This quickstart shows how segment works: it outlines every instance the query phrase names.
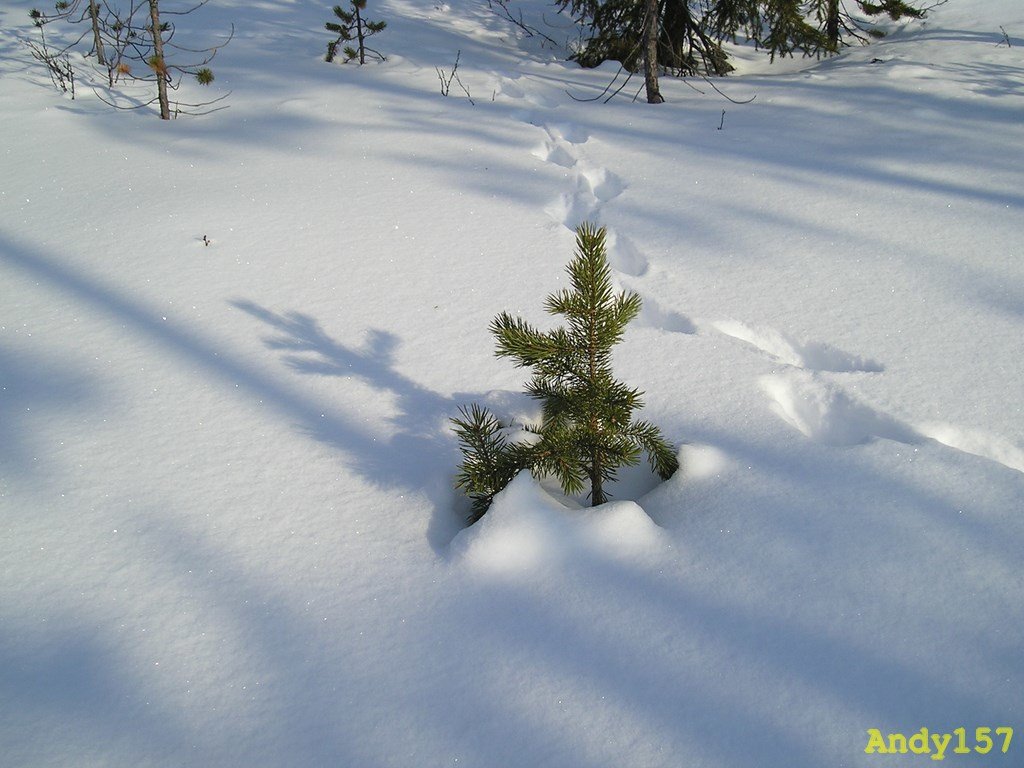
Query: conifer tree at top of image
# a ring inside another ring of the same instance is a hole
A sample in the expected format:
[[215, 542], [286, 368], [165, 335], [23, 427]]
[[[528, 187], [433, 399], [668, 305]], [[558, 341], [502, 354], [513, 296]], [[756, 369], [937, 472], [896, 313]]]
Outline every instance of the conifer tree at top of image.
[[333, 6], [333, 12], [338, 21], [325, 23], [325, 29], [338, 35], [335, 40], [328, 43], [325, 60], [332, 63], [340, 52], [344, 55], [343, 64], [356, 59], [360, 65], [365, 64], [367, 54], [385, 62], [385, 57], [378, 51], [365, 44], [367, 38], [383, 30], [387, 26], [385, 21], [370, 21], [365, 18], [366, 0], [348, 0], [351, 10], [347, 11], [339, 5]]
[[699, 3], [686, 0], [555, 0], [555, 5], [579, 22], [582, 38], [571, 58], [586, 67], [595, 67], [608, 60], [619, 62], [630, 72], [640, 71], [645, 59], [655, 58], [662, 74], [695, 75], [724, 75], [734, 70], [724, 43], [747, 41], [768, 54], [771, 59], [796, 55], [818, 57], [835, 54], [848, 44], [862, 44], [886, 35], [880, 20], [924, 19], [928, 11], [946, 0], [932, 1], [921, 7], [925, 0], [703, 0]]
[[619, 467], [637, 465], [645, 452], [652, 470], [666, 480], [680, 467], [675, 450], [651, 422], [633, 420], [633, 411], [643, 406], [642, 393], [613, 378], [611, 350], [621, 340], [627, 324], [639, 314], [643, 302], [636, 292], [613, 292], [604, 229], [586, 223], [577, 228], [576, 255], [567, 267], [571, 287], [549, 295], [544, 306], [549, 313], [564, 316], [568, 325], [544, 332], [507, 313], [498, 314], [489, 327], [497, 342], [496, 355], [511, 358], [517, 366], [531, 368], [533, 375], [526, 388], [529, 395], [542, 403], [542, 423], [525, 427], [532, 439], [512, 441], [506, 437], [504, 427], [489, 411], [476, 405], [461, 409], [461, 417], [452, 420], [463, 458], [455, 482], [473, 501], [472, 522], [483, 516], [494, 497], [523, 469], [530, 469], [535, 476], [554, 476], [568, 496], [588, 491], [592, 507], [609, 501], [605, 486], [616, 479]]

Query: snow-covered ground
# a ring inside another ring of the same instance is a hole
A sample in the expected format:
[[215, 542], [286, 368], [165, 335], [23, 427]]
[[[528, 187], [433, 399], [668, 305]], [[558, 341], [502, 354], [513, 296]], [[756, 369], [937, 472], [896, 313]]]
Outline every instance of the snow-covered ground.
[[[928, 759], [864, 754], [870, 728], [907, 733], [1010, 726], [1020, 731], [1006, 754], [945, 755], [944, 764], [1021, 765], [1024, 743], [1024, 5], [1017, 0], [952, 0], [879, 42], [827, 61], [768, 66], [746, 53], [741, 74], [717, 83], [738, 105], [699, 81], [663, 81], [667, 105], [592, 100], [616, 70], [582, 71], [475, 0], [371, 2], [370, 15], [389, 23], [375, 41], [389, 61], [363, 68], [324, 64], [328, 3], [216, 0], [180, 23], [200, 48], [235, 25], [235, 37], [215, 60], [214, 96], [230, 91], [227, 111], [162, 123], [150, 111], [114, 111], [91, 94], [82, 61], [77, 100], [58, 95], [20, 41], [33, 34], [26, 1], [0, 7], [0, 764], [19, 766], [617, 766], [870, 766]], [[647, 393], [644, 414], [680, 447], [684, 470], [664, 485], [635, 472], [601, 510], [570, 509], [521, 476], [477, 526], [462, 528], [466, 505], [451, 489], [458, 453], [447, 419], [473, 400], [511, 417], [530, 417], [521, 371], [494, 357], [488, 321], [504, 309], [544, 325], [543, 297], [563, 284], [575, 225], [587, 219], [609, 227], [617, 283], [642, 295], [646, 307], [616, 355], [617, 373]], [[542, 1], [514, 6], [558, 40], [575, 34]], [[435, 67], [450, 71], [458, 51], [463, 85], [442, 97]]]

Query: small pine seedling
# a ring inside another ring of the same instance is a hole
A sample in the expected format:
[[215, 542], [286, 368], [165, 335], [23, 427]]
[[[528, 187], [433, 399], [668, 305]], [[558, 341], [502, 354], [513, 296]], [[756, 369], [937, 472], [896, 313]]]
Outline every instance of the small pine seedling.
[[325, 23], [326, 30], [336, 34], [337, 38], [327, 44], [326, 62], [333, 62], [338, 54], [340, 45], [345, 42], [354, 41], [354, 45], [341, 46], [341, 52], [345, 55], [344, 63], [357, 59], [360, 65], [364, 64], [368, 54], [384, 62], [385, 58], [381, 53], [366, 45], [367, 38], [383, 30], [387, 26], [385, 21], [370, 21], [364, 18], [362, 14], [366, 7], [366, 0], [349, 0], [352, 11], [347, 11], [338, 4], [332, 8], [337, 21]]
[[511, 358], [518, 367], [532, 368], [533, 376], [527, 387], [528, 394], [542, 403], [542, 423], [526, 428], [536, 436], [530, 443], [507, 441], [495, 416], [475, 404], [452, 421], [463, 457], [455, 482], [473, 501], [473, 520], [483, 515], [495, 495], [522, 469], [530, 469], [535, 475], [556, 477], [567, 494], [579, 494], [588, 488], [593, 507], [608, 501], [605, 485], [616, 479], [619, 467], [636, 465], [646, 452], [651, 469], [666, 480], [680, 467], [675, 451], [651, 422], [633, 420], [633, 411], [642, 407], [642, 392], [614, 379], [611, 366], [611, 348], [621, 340], [627, 324], [639, 314], [642, 302], [637, 293], [613, 292], [604, 229], [585, 223], [577, 229], [577, 253], [567, 268], [571, 287], [546, 297], [546, 311], [566, 318], [568, 325], [544, 332], [507, 313], [499, 314], [489, 328], [497, 340], [497, 356]]

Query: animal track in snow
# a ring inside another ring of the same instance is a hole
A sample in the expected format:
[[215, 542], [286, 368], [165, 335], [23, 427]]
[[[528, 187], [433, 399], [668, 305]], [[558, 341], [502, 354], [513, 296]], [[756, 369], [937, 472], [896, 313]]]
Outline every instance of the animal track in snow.
[[548, 152], [548, 161], [572, 170], [571, 190], [561, 194], [544, 209], [555, 221], [574, 231], [584, 221], [596, 221], [602, 205], [618, 196], [624, 187], [623, 182], [614, 174], [602, 168], [590, 168], [562, 145], [557, 145]]
[[848, 446], [866, 443], [875, 438], [883, 438], [910, 444], [920, 442], [921, 437], [915, 430], [887, 415], [875, 410], [851, 397], [840, 388], [830, 383], [822, 381], [807, 371], [791, 370], [781, 373], [761, 377], [761, 385], [772, 400], [772, 410], [785, 421], [814, 441], [833, 446]]
[[[584, 129], [570, 122], [558, 122], [548, 121], [531, 110], [515, 112], [514, 117], [544, 130], [547, 136], [542, 145], [533, 150], [532, 154], [542, 160], [567, 170], [571, 173], [571, 189], [561, 194], [544, 208], [545, 212], [554, 220], [572, 230], [585, 221], [594, 221], [602, 204], [614, 199], [624, 190], [625, 184], [617, 175], [602, 167], [592, 167], [581, 158], [577, 148], [589, 140], [589, 133]], [[499, 87], [503, 95], [536, 103], [516, 85], [505, 78], [500, 78]]]
[[987, 459], [1024, 474], [1024, 450], [1004, 438], [979, 430], [959, 427], [946, 423], [930, 422], [912, 426], [856, 400], [834, 384], [823, 381], [811, 372], [793, 369], [782, 373], [761, 377], [761, 385], [772, 400], [772, 410], [785, 421], [815, 442], [836, 446], [849, 446], [867, 443], [878, 437], [908, 444], [919, 444], [929, 439], [959, 451]]
[[[598, 223], [603, 206], [617, 199], [628, 186], [624, 180], [606, 167], [590, 164], [581, 152], [581, 147], [589, 141], [590, 135], [585, 129], [570, 122], [546, 120], [542, 110], [528, 109], [514, 112], [513, 117], [543, 130], [546, 134], [542, 144], [533, 150], [532, 154], [543, 161], [564, 169], [569, 188], [544, 207], [545, 213], [554, 221], [573, 231], [584, 222]], [[606, 240], [609, 266], [623, 274], [639, 278], [648, 272], [649, 265], [647, 259], [629, 238], [606, 226]], [[643, 296], [643, 308], [638, 321], [647, 326], [677, 333], [696, 334], [696, 327], [690, 319], [676, 312], [662, 308], [654, 299]], [[506, 77], [499, 77], [499, 84], [495, 91], [509, 98], [525, 100], [535, 106], [539, 103]]]
[[883, 365], [871, 359], [852, 355], [824, 342], [810, 342], [802, 343], [770, 327], [749, 325], [733, 320], [714, 322], [713, 327], [720, 332], [751, 345], [783, 363], [808, 370], [837, 372], [880, 372], [884, 370]]
[[[558, 104], [551, 99], [538, 94], [527, 92], [517, 83], [518, 77], [512, 78], [506, 75], [500, 75], [493, 86], [493, 99], [497, 100], [500, 96], [513, 101], [522, 101], [533, 106], [545, 109], [552, 108]], [[531, 119], [520, 117], [525, 122], [531, 122]]]
[[571, 123], [550, 123], [543, 126], [553, 140], [558, 141], [560, 140], [572, 145], [577, 145], [585, 143], [589, 140], [589, 135], [584, 129]]
[[602, 202], [608, 202], [620, 195], [625, 188], [624, 182], [615, 174], [605, 168], [594, 168], [590, 169], [582, 169], [581, 174], [588, 184], [594, 196]]
[[[563, 124], [555, 126], [543, 126], [548, 134], [548, 139], [541, 148], [534, 151], [534, 155], [546, 161], [570, 171], [571, 190], [561, 194], [544, 209], [550, 217], [573, 231], [584, 221], [596, 221], [601, 207], [621, 194], [626, 185], [617, 175], [605, 168], [591, 166], [580, 157], [576, 149], [577, 144], [586, 140], [586, 133], [570, 125]], [[631, 258], [623, 256], [623, 260], [628, 262]], [[631, 275], [635, 273], [627, 269]]]
[[495, 100], [499, 96], [504, 96], [513, 100], [518, 100], [526, 98], [526, 94], [514, 80], [510, 79], [506, 76], [499, 76], [497, 82], [493, 87], [493, 92]]
[[532, 152], [533, 154], [540, 159], [565, 168], [572, 168], [577, 162], [578, 158], [562, 144], [554, 141], [548, 140], [540, 147]]
[[[543, 209], [555, 221], [574, 231], [584, 221], [596, 222], [602, 206], [618, 197], [627, 186], [618, 175], [604, 167], [591, 165], [580, 156], [578, 147], [590, 140], [589, 132], [572, 122], [548, 121], [531, 109], [514, 113], [516, 118], [542, 129], [547, 134], [544, 142], [531, 153], [536, 157], [570, 172], [570, 190], [562, 193]], [[608, 230], [609, 257], [614, 267], [628, 274], [636, 276], [643, 274], [647, 268], [646, 260], [626, 238], [616, 238], [614, 231]], [[495, 92], [511, 98], [537, 103], [507, 76], [501, 75]]]
[[643, 303], [638, 320], [642, 325], [677, 333], [692, 334], [697, 333], [697, 327], [690, 319], [677, 312], [663, 308], [657, 301], [649, 297], [643, 297]]
[[606, 232], [606, 239], [609, 261], [612, 267], [626, 274], [639, 277], [646, 273], [648, 269], [648, 261], [635, 246], [630, 239], [609, 228]]
[[[825, 342], [801, 342], [773, 328], [728, 319], [711, 324], [717, 331], [750, 345], [793, 369], [761, 377], [760, 384], [770, 399], [773, 412], [812, 441], [833, 446], [855, 446], [880, 438], [915, 445], [930, 439], [959, 451], [986, 458], [1016, 471], [1024, 472], [1024, 450], [1006, 439], [982, 431], [941, 423], [926, 423], [913, 427], [858, 400], [840, 387], [819, 377], [816, 372], [883, 372], [885, 367], [875, 360], [848, 353]], [[606, 168], [589, 165], [578, 149], [590, 139], [587, 131], [571, 123], [546, 121], [543, 113], [558, 104], [529, 94], [506, 77], [500, 77], [495, 93], [531, 106], [513, 113], [514, 118], [546, 131], [544, 143], [532, 152], [535, 157], [566, 170], [572, 187], [544, 208], [554, 220], [573, 230], [584, 221], [596, 222], [602, 206], [616, 199], [626, 189], [626, 182]], [[615, 270], [638, 278], [648, 271], [647, 258], [625, 237], [606, 227], [609, 263]], [[682, 314], [662, 307], [655, 299], [643, 295], [643, 307], [638, 320], [645, 326], [676, 333], [697, 334], [696, 324]], [[920, 72], [908, 69], [895, 76], [923, 76]]]
[[583, 177], [578, 177], [575, 181], [575, 190], [560, 195], [544, 208], [545, 212], [555, 221], [562, 224], [571, 230], [575, 230], [579, 225], [586, 221], [593, 221], [600, 204]]

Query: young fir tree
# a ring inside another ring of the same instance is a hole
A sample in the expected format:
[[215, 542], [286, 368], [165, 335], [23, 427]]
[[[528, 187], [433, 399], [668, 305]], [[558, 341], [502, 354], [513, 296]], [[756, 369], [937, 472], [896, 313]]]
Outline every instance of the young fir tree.
[[474, 519], [482, 515], [493, 498], [521, 469], [528, 468], [535, 474], [556, 476], [566, 494], [580, 494], [589, 487], [592, 506], [607, 502], [606, 484], [616, 478], [618, 468], [637, 464], [645, 451], [652, 469], [667, 480], [679, 467], [674, 450], [652, 423], [633, 420], [633, 411], [642, 407], [642, 392], [614, 379], [611, 366], [612, 347], [620, 341], [626, 326], [641, 310], [641, 299], [635, 292], [614, 294], [607, 257], [604, 229], [583, 223], [577, 230], [577, 253], [567, 269], [572, 286], [547, 297], [545, 309], [566, 319], [568, 325], [544, 332], [505, 312], [495, 317], [490, 329], [497, 339], [497, 356], [513, 358], [517, 366], [531, 368], [534, 373], [526, 391], [544, 405], [541, 425], [526, 428], [535, 435], [531, 442], [508, 442], [497, 419], [476, 405], [453, 421], [464, 458], [455, 483], [474, 500]]
[[369, 21], [361, 16], [366, 7], [366, 0], [349, 0], [352, 10], [347, 12], [339, 5], [333, 7], [333, 12], [339, 21], [326, 23], [324, 28], [338, 35], [337, 39], [328, 43], [325, 60], [332, 63], [337, 55], [339, 46], [344, 42], [355, 40], [355, 45], [345, 45], [341, 50], [345, 57], [343, 64], [357, 58], [360, 65], [364, 64], [368, 53], [384, 62], [385, 58], [382, 54], [366, 45], [366, 38], [383, 30], [387, 26], [385, 21]]

